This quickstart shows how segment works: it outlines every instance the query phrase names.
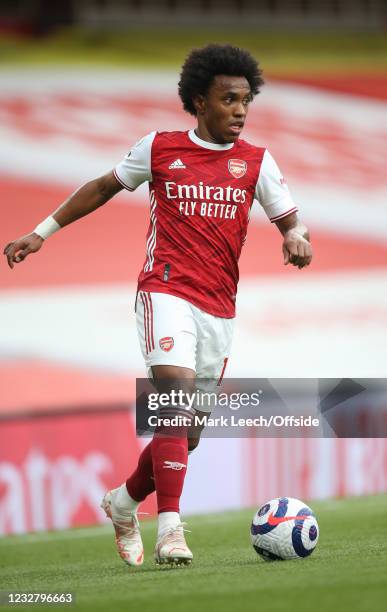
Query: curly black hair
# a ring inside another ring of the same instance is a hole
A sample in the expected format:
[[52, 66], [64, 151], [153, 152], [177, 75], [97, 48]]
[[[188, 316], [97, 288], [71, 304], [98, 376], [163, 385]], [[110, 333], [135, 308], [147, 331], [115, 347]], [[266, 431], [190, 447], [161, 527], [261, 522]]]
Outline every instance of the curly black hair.
[[196, 116], [197, 113], [193, 103], [193, 98], [199, 94], [206, 95], [216, 75], [243, 76], [249, 83], [252, 95], [258, 94], [261, 86], [265, 83], [262, 77], [262, 71], [254, 57], [247, 51], [231, 45], [209, 44], [208, 46], [198, 49], [194, 49], [186, 59], [182, 67], [178, 89], [179, 95], [183, 103], [184, 109], [189, 113]]

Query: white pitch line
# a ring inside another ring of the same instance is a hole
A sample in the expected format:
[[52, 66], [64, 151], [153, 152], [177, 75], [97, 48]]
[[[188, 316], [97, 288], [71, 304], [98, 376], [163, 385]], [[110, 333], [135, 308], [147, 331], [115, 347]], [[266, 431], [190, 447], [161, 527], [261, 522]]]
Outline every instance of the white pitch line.
[[[110, 525], [102, 525], [100, 526], [88, 527], [75, 529], [71, 529], [54, 532], [43, 532], [0, 537], [0, 550], [2, 546], [47, 542], [54, 541], [78, 539], [110, 535], [114, 535]], [[201, 524], [221, 523], [229, 521], [234, 519], [234, 514], [231, 512], [224, 515], [215, 514], [203, 517], [199, 517], [195, 516], [194, 519], [199, 519]], [[155, 521], [145, 521], [140, 525], [143, 531], [150, 528], [156, 529]]]
[[92, 537], [104, 536], [112, 533], [111, 527], [107, 525], [105, 526], [100, 526], [53, 532], [49, 532], [33, 533], [29, 534], [0, 538], [0, 548], [5, 545], [14, 545], [45, 542], [72, 539], [78, 539]]
[[[46, 542], [77, 539], [113, 535], [111, 525], [101, 525], [98, 526], [64, 530], [55, 532], [43, 532], [0, 537], [0, 551], [3, 546]], [[231, 510], [221, 513], [214, 513], [202, 516], [194, 515], [191, 517], [187, 515], [188, 527], [191, 520], [193, 529], [196, 529], [196, 523], [199, 525], [216, 523], [217, 525], [235, 520], [235, 514], [239, 514], [240, 510]], [[313, 508], [314, 503], [319, 506], [317, 513], [321, 511], [332, 511], [341, 509], [344, 504], [354, 499], [361, 502], [368, 503], [372, 502], [374, 497], [378, 498], [382, 496], [364, 496], [352, 498], [317, 500], [310, 502]], [[156, 530], [156, 520], [144, 521], [141, 525], [142, 530], [152, 529]], [[248, 510], [248, 507], [242, 510]]]

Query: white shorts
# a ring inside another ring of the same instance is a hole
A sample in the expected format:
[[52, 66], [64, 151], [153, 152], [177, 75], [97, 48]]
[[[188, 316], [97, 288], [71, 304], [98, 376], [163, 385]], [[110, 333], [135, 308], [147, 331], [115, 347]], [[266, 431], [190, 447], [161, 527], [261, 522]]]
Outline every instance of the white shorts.
[[140, 291], [137, 296], [136, 311], [137, 329], [142, 352], [148, 372], [151, 378], [150, 367], [158, 365], [169, 365], [190, 368], [196, 372], [196, 377], [215, 380], [220, 384], [225, 371], [232, 341], [234, 319], [217, 317], [203, 311], [184, 299], [164, 293]]

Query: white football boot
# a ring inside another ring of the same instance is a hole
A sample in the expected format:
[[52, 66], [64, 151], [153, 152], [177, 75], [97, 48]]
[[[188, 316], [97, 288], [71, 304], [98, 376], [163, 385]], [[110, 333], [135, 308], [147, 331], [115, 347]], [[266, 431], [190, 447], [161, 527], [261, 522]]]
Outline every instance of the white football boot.
[[142, 564], [144, 559], [144, 552], [142, 540], [140, 532], [139, 523], [136, 512], [131, 512], [123, 513], [121, 508], [119, 511], [115, 503], [115, 499], [118, 489], [113, 489], [106, 493], [101, 503], [101, 507], [105, 512], [107, 517], [111, 519], [115, 530], [116, 538], [116, 543], [118, 552], [123, 561], [130, 566], [137, 566]]
[[186, 544], [183, 527], [186, 523], [182, 523], [174, 527], [166, 530], [157, 540], [154, 555], [156, 564], [161, 565], [172, 565], [181, 566], [191, 564], [193, 558], [193, 554]]

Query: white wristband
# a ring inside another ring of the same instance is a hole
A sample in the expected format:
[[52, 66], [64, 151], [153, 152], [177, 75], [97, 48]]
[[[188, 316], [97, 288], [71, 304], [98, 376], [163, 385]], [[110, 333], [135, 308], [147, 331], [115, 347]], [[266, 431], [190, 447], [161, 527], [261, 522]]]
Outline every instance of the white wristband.
[[49, 216], [34, 229], [33, 232], [39, 235], [41, 238], [46, 239], [60, 229], [62, 228], [53, 217]]

